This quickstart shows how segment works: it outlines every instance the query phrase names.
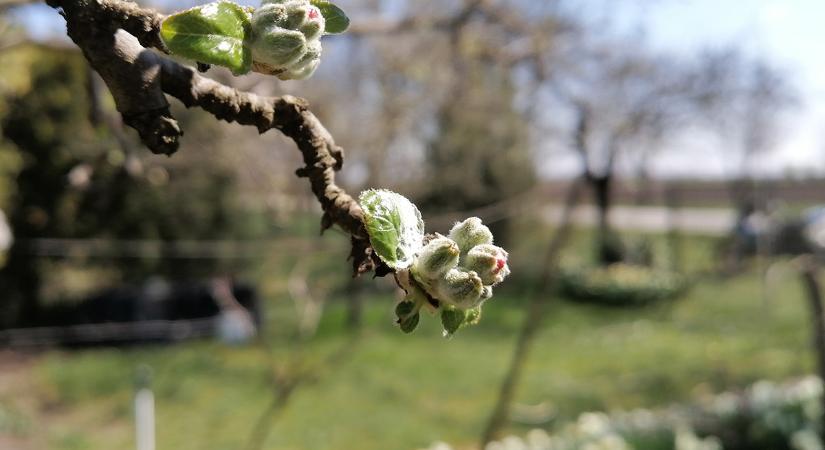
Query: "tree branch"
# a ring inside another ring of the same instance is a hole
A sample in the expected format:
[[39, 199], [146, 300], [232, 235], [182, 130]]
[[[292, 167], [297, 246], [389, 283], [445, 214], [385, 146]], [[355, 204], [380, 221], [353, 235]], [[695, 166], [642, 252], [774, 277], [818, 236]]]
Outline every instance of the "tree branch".
[[275, 128], [293, 140], [302, 154], [305, 166], [296, 172], [299, 177], [309, 178], [313, 192], [323, 208], [322, 231], [336, 224], [352, 236], [353, 251], [351, 255], [356, 274], [375, 269], [378, 261], [372, 254], [363, 222], [363, 213], [358, 203], [335, 183], [335, 171], [340, 170], [343, 162], [343, 149], [336, 145], [331, 135], [310, 110], [306, 101], [292, 96], [264, 97], [234, 89], [200, 75], [193, 69], [177, 63], [146, 47], [165, 50], [159, 35], [159, 28], [164, 16], [154, 11], [141, 8], [134, 3], [118, 0], [46, 0], [50, 6], [61, 9], [67, 23], [67, 34], [81, 49], [87, 60], [105, 81], [126, 124], [136, 129], [145, 145], [155, 153], [172, 154], [177, 150], [182, 131], [169, 111], [169, 105], [164, 94], [168, 94], [180, 100], [187, 107], [199, 107], [221, 120], [254, 126], [262, 133]]

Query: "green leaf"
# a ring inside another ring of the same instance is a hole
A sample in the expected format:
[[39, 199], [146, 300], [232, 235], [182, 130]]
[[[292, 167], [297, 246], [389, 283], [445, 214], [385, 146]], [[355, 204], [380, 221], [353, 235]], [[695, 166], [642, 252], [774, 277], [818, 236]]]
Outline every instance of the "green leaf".
[[228, 67], [236, 75], [249, 72], [252, 62], [251, 51], [244, 43], [250, 28], [250, 16], [246, 9], [234, 3], [226, 1], [219, 1], [196, 7], [171, 15], [164, 20], [161, 27], [161, 37], [171, 53], [200, 62]]
[[408, 334], [414, 331], [419, 323], [420, 315], [419, 313], [416, 313], [400, 321], [400, 327], [403, 332]]
[[417, 327], [420, 317], [417, 306], [414, 302], [404, 301], [396, 305], [396, 315], [398, 318], [397, 322], [404, 333], [411, 333]]
[[396, 306], [395, 313], [397, 317], [402, 318], [407, 316], [411, 314], [415, 311], [415, 306], [416, 306], [414, 302], [406, 301], [402, 301]]
[[310, 3], [319, 9], [325, 20], [325, 32], [328, 34], [339, 34], [344, 32], [349, 27], [350, 21], [344, 11], [330, 1], [324, 0], [310, 0]]
[[475, 325], [480, 321], [481, 315], [481, 306], [467, 310], [463, 310], [456, 308], [446, 308], [442, 310], [441, 317], [442, 325], [444, 329], [444, 336], [447, 337], [451, 336], [460, 329], [470, 325]]
[[364, 211], [366, 228], [369, 235], [371, 245], [381, 259], [390, 267], [394, 269], [404, 269], [410, 266], [416, 253], [423, 247], [424, 225], [419, 211], [408, 199], [396, 193], [386, 190], [369, 190], [361, 193], [359, 201]]
[[442, 310], [441, 319], [445, 337], [452, 336], [464, 323], [467, 316], [466, 311], [455, 308], [446, 308]]

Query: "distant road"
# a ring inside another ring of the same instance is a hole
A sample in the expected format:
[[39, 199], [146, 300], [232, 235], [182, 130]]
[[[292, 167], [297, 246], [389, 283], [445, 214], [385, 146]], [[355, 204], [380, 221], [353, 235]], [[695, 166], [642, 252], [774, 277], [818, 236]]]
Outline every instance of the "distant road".
[[[681, 208], [672, 212], [663, 207], [655, 207], [616, 206], [611, 208], [610, 217], [611, 223], [616, 229], [655, 232], [664, 232], [670, 229], [672, 222], [679, 231], [717, 236], [726, 234], [734, 225], [736, 218], [735, 210], [724, 208]], [[585, 226], [595, 226], [597, 222], [597, 212], [595, 207], [587, 205], [576, 207], [573, 216], [573, 224]], [[542, 214], [549, 223], [556, 224], [560, 223], [563, 207], [555, 205], [542, 208]]]

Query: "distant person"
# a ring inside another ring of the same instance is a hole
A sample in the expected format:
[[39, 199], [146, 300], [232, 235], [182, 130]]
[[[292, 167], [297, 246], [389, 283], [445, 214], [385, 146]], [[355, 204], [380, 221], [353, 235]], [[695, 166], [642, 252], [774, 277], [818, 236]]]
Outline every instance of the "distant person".
[[242, 306], [237, 300], [233, 294], [232, 289], [232, 282], [226, 277], [213, 280], [211, 284], [211, 288], [212, 294], [220, 309], [217, 325], [217, 334], [222, 341], [228, 344], [236, 345], [248, 343], [256, 336], [257, 330], [252, 316], [247, 309]]

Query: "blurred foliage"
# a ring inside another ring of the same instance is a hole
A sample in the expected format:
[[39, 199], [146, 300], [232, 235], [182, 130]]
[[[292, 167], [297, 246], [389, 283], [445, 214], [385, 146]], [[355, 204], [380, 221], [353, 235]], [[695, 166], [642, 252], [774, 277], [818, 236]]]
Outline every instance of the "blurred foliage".
[[[77, 52], [31, 46], [23, 46], [0, 55], [0, 66], [18, 62], [18, 72], [29, 76], [7, 84], [2, 102], [2, 150], [0, 156], [21, 164], [4, 166], [2, 186], [14, 186], [8, 193], [7, 214], [16, 239], [0, 276], [8, 300], [3, 303], [3, 322], [7, 324], [17, 319], [34, 324], [50, 276], [59, 274], [60, 261], [45, 261], [32, 254], [33, 238], [107, 238], [117, 243], [122, 240], [145, 239], [164, 241], [182, 239], [207, 240], [246, 237], [253, 235], [262, 228], [237, 203], [234, 174], [209, 158], [194, 158], [172, 163], [147, 155], [131, 133], [123, 131], [107, 95], [102, 97], [81, 55]], [[176, 278], [208, 276], [218, 271], [228, 271], [238, 264], [229, 260], [188, 260], [156, 258], [115, 265], [117, 270], [110, 281], [140, 280], [154, 273]], [[99, 265], [110, 270], [111, 262], [89, 260], [83, 265], [90, 270]], [[183, 116], [196, 136], [200, 131], [192, 121], [199, 117]], [[56, 292], [63, 297], [72, 293]], [[208, 140], [209, 129], [204, 129]]]
[[572, 300], [590, 302], [613, 306], [640, 306], [663, 300], [675, 298], [684, 292], [687, 286], [687, 280], [678, 274], [667, 270], [622, 263], [615, 263], [608, 266], [565, 268], [559, 274], [559, 289], [564, 296]]
[[[590, 412], [581, 414], [575, 422], [553, 428], [549, 434], [543, 429], [530, 430], [526, 439], [511, 436], [488, 445], [484, 450], [573, 450], [587, 448], [622, 450], [736, 450], [759, 449], [786, 450], [810, 450], [822, 447], [820, 416], [822, 412], [822, 381], [815, 376], [809, 376], [783, 384], [762, 380], [746, 388], [744, 392], [730, 391], [714, 395], [703, 394], [698, 401], [670, 406], [664, 409], [638, 409], [606, 413]], [[449, 446], [434, 446], [430, 449], [451, 450]]]
[[[440, 212], [454, 212], [487, 206], [512, 197], [532, 187], [535, 181], [535, 164], [531, 157], [528, 143], [529, 127], [514, 106], [515, 91], [511, 73], [500, 69], [486, 67], [475, 61], [469, 70], [459, 90], [441, 106], [438, 117], [438, 131], [429, 144], [425, 159], [427, 167], [425, 189], [417, 201], [425, 215]], [[506, 246], [508, 241], [507, 219], [497, 222], [487, 221], [482, 214], [482, 219], [489, 225], [497, 239], [497, 244]]]
[[[0, 393], [0, 405], [17, 409], [22, 419], [38, 425], [24, 437], [50, 441], [34, 448], [67, 449], [64, 439], [83, 442], [86, 449], [124, 448], [132, 445], [131, 408], [134, 369], [144, 363], [155, 371], [153, 387], [157, 401], [159, 447], [206, 450], [243, 447], [256, 419], [268, 406], [272, 390], [271, 359], [291, 370], [309, 370], [315, 382], [298, 388], [284, 412], [275, 421], [264, 448], [361, 449], [420, 448], [440, 439], [457, 444], [457, 448], [471, 448], [494, 400], [495, 390], [512, 350], [512, 342], [524, 316], [523, 299], [508, 282], [488, 305], [484, 322], [447, 343], [440, 337], [438, 321], [424, 321], [411, 339], [392, 327], [391, 293], [372, 296], [365, 305], [363, 336], [350, 357], [330, 367], [321, 364], [325, 356], [338, 351], [345, 338], [346, 294], [331, 294], [317, 334], [310, 340], [298, 341], [292, 333], [296, 319], [284, 277], [272, 275], [288, 266], [282, 254], [260, 268], [267, 280], [268, 316], [267, 352], [260, 347], [236, 348], [208, 342], [192, 342], [176, 346], [123, 349], [93, 349], [71, 352], [53, 351], [40, 355], [4, 386], [15, 386], [14, 395]], [[808, 373], [813, 367], [813, 358], [803, 351], [809, 339], [807, 311], [795, 279], [780, 281], [781, 299], [766, 304], [758, 301], [762, 281], [755, 270], [723, 284], [708, 280], [693, 288], [683, 301], [659, 303], [643, 309], [617, 309], [554, 301], [545, 327], [537, 336], [535, 357], [530, 360], [517, 400], [520, 405], [543, 405], [554, 413], [549, 425], [574, 420], [584, 411], [651, 408], [694, 399], [703, 393], [736, 389], [763, 378], [776, 380]], [[582, 233], [569, 253], [586, 251], [593, 234]], [[536, 423], [511, 422], [508, 432], [523, 434]], [[706, 246], [702, 239], [692, 238], [693, 247]], [[325, 265], [330, 258], [317, 257]]]

